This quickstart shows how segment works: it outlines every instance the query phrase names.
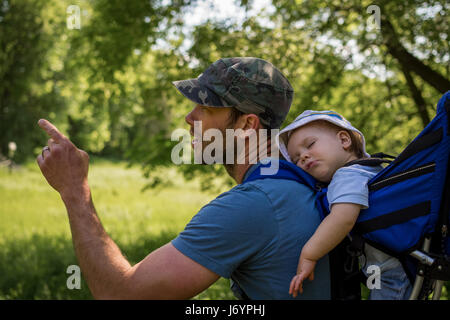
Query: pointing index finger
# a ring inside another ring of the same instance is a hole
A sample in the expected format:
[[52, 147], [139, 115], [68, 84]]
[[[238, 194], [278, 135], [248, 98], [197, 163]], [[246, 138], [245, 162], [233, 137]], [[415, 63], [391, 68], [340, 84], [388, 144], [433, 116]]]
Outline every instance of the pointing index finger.
[[38, 125], [52, 138], [57, 142], [65, 138], [63, 134], [61, 134], [57, 128], [51, 123], [48, 121], [44, 119], [41, 119], [38, 121]]

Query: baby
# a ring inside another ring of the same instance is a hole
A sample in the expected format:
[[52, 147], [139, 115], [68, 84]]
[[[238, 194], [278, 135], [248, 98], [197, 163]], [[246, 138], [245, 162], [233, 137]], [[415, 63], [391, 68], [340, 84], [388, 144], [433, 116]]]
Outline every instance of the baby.
[[[291, 281], [289, 293], [296, 297], [299, 291], [303, 293], [302, 282], [307, 278], [313, 281], [316, 262], [339, 244], [353, 228], [361, 209], [368, 208], [368, 181], [381, 170], [381, 166], [346, 165], [351, 161], [370, 157], [365, 150], [365, 140], [363, 134], [337, 113], [332, 111], [315, 111], [307, 110], [297, 117], [295, 121], [282, 130], [277, 138], [280, 151], [287, 161], [294, 163], [319, 181], [329, 183], [327, 197], [330, 207], [330, 213], [322, 222], [309, 240], [302, 249], [297, 270], [297, 275]], [[370, 291], [370, 299], [383, 300], [399, 300], [408, 298], [412, 288], [399, 260], [376, 249], [366, 243], [364, 250], [367, 266], [374, 265], [380, 267], [381, 275], [381, 287]], [[363, 267], [363, 272], [367, 275]]]

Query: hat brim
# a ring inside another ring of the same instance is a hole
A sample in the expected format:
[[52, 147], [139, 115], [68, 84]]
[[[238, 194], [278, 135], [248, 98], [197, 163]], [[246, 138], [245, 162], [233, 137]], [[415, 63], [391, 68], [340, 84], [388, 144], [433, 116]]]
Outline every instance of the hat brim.
[[289, 131], [287, 131], [281, 130], [276, 136], [276, 143], [278, 147], [278, 148], [282, 155], [288, 162], [292, 162], [288, 153], [287, 146], [287, 136]]
[[308, 119], [303, 119], [299, 121], [295, 121], [284, 128], [280, 131], [276, 137], [276, 142], [278, 147], [280, 151], [283, 156], [287, 161], [292, 162], [289, 156], [287, 148], [288, 138], [288, 134], [294, 130], [303, 126], [313, 121], [322, 120], [327, 121], [336, 125], [341, 128], [351, 130], [357, 133], [361, 137], [363, 146], [363, 153], [365, 157], [370, 158], [370, 155], [366, 152], [365, 147], [365, 139], [363, 134], [358, 130], [352, 126], [350, 126], [342, 121], [332, 118], [325, 116], [319, 116], [312, 120]]
[[189, 79], [185, 80], [173, 81], [172, 83], [177, 89], [180, 92], [187, 98], [197, 104], [214, 107], [232, 107], [227, 103], [218, 95], [213, 91], [204, 85], [199, 82], [198, 79]]

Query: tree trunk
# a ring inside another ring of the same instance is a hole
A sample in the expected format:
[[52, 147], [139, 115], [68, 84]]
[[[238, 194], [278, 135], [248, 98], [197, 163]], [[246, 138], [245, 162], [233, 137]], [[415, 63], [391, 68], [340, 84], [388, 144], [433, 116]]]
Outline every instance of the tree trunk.
[[450, 81], [440, 74], [426, 65], [406, 50], [400, 42], [394, 29], [390, 21], [385, 18], [382, 14], [380, 31], [381, 31], [383, 37], [383, 41], [391, 55], [396, 58], [403, 68], [409, 72], [414, 72], [426, 82], [442, 93], [444, 93], [450, 89]]
[[424, 100], [420, 91], [417, 87], [409, 71], [402, 67], [402, 70], [409, 88], [413, 99], [414, 100], [420, 115], [424, 128], [430, 122], [430, 118], [428, 112], [427, 113], [427, 108], [425, 100]]

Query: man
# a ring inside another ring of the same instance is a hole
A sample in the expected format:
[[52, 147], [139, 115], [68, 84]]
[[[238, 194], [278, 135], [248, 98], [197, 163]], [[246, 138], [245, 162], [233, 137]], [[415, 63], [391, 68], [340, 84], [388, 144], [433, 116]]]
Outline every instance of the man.
[[[51, 124], [45, 120], [40, 120], [39, 124], [51, 137], [37, 161], [49, 184], [59, 192], [68, 212], [75, 251], [82, 271], [94, 297], [102, 299], [185, 299], [193, 297], [210, 286], [222, 276], [233, 280], [233, 290], [238, 297], [247, 297], [253, 299], [289, 299], [289, 283], [296, 270], [297, 260], [302, 247], [313, 233], [320, 222], [314, 203], [314, 195], [307, 187], [293, 181], [278, 179], [264, 179], [242, 183], [255, 166], [248, 161], [252, 146], [247, 143], [245, 147], [245, 163], [226, 163], [227, 172], [239, 185], [219, 196], [201, 209], [176, 239], [149, 254], [145, 259], [133, 266], [124, 258], [117, 246], [106, 233], [96, 214], [87, 180], [88, 156], [84, 151], [78, 149]], [[242, 130], [244, 139], [248, 134], [267, 128], [279, 128], [287, 114], [292, 101], [293, 90], [287, 79], [271, 64], [258, 58], [228, 58], [218, 60], [196, 79], [173, 82], [177, 89], [196, 104], [186, 118], [192, 133], [195, 121], [201, 121], [203, 133], [209, 129], [217, 129], [224, 133], [227, 129]], [[326, 256], [317, 264], [315, 280], [304, 285], [304, 294], [297, 297], [305, 299], [330, 299], [328, 260]]]

